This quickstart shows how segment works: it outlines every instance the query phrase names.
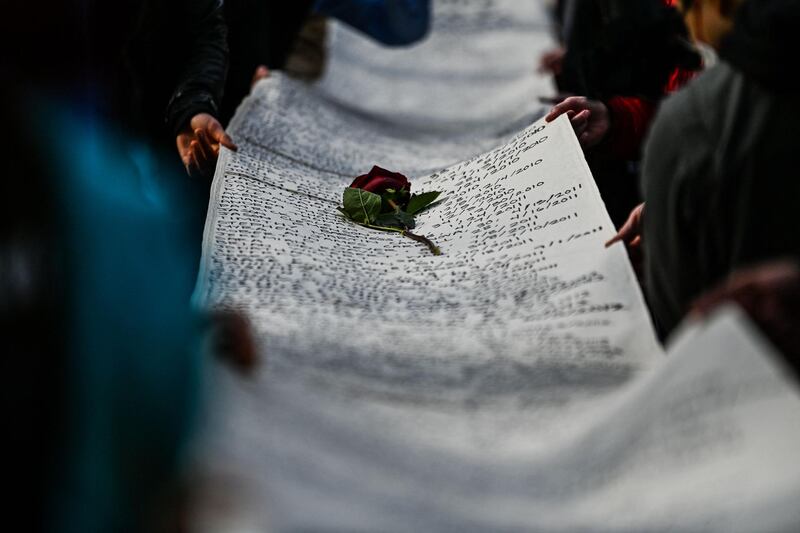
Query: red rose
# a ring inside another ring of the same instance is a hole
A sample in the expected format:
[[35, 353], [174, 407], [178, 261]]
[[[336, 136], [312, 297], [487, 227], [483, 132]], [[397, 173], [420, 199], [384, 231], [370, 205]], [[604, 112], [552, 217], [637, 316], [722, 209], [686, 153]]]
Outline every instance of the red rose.
[[386, 170], [377, 166], [373, 166], [369, 173], [356, 177], [350, 187], [360, 189], [377, 194], [381, 195], [388, 189], [392, 189], [398, 192], [402, 190], [410, 192], [410, 184], [407, 178], [402, 174]]

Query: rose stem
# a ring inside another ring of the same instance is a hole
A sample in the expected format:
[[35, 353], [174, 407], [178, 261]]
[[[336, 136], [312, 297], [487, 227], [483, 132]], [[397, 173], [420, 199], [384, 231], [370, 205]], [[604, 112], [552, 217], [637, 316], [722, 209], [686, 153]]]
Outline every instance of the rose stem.
[[441, 253], [440, 249], [431, 241], [427, 238], [423, 236], [412, 233], [407, 230], [405, 230], [401, 233], [405, 236], [415, 241], [423, 243], [428, 246], [432, 254], [437, 256], [442, 254]]
[[440, 248], [431, 241], [425, 237], [412, 233], [406, 229], [402, 229], [384, 226], [380, 226], [358, 222], [356, 224], [366, 227], [386, 231], [391, 231], [401, 233], [401, 235], [405, 236], [411, 239], [424, 244], [428, 247], [432, 254], [437, 256], [441, 254]]

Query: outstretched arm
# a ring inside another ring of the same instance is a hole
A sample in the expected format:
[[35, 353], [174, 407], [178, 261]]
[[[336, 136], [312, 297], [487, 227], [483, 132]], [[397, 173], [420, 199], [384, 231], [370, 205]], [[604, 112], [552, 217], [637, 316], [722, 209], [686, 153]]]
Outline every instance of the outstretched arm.
[[185, 22], [188, 38], [186, 45], [190, 52], [181, 73], [180, 80], [167, 107], [166, 122], [175, 136], [179, 154], [190, 175], [210, 175], [214, 169], [221, 145], [235, 150], [236, 146], [217, 120], [218, 106], [221, 100], [227, 68], [228, 53], [226, 28], [221, 5], [217, 0], [184, 1]]

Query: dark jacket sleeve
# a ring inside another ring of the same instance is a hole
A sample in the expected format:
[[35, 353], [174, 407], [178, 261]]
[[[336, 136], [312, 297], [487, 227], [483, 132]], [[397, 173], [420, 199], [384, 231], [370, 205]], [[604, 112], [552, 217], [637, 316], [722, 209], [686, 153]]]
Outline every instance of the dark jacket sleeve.
[[227, 72], [228, 58], [227, 32], [221, 2], [217, 0], [197, 0], [183, 2], [186, 25], [186, 42], [182, 45], [187, 46], [188, 54], [176, 87], [169, 102], [166, 112], [166, 123], [175, 136], [186, 127], [191, 118], [196, 114], [205, 112], [217, 117]]
[[683, 91], [664, 101], [653, 123], [644, 150], [641, 179], [645, 208], [643, 233], [645, 289], [649, 306], [658, 332], [663, 339], [675, 328], [688, 311], [692, 301], [708, 288], [718, 281], [718, 257], [726, 255], [719, 248], [725, 244], [717, 235], [725, 209], [717, 199], [714, 160], [716, 149], [714, 137], [700, 118], [701, 110], [697, 91]]

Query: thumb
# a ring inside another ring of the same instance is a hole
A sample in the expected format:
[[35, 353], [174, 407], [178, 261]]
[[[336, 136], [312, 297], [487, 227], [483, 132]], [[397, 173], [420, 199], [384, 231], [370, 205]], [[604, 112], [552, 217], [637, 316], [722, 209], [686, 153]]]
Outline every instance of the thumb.
[[252, 79], [252, 83], [254, 84], [261, 79], [266, 78], [270, 76], [270, 72], [268, 68], [264, 65], [259, 65], [256, 69], [253, 75]]
[[235, 151], [239, 150], [235, 144], [230, 136], [226, 133], [224, 129], [218, 121], [215, 119], [208, 125], [208, 132], [212, 139], [229, 149]]

